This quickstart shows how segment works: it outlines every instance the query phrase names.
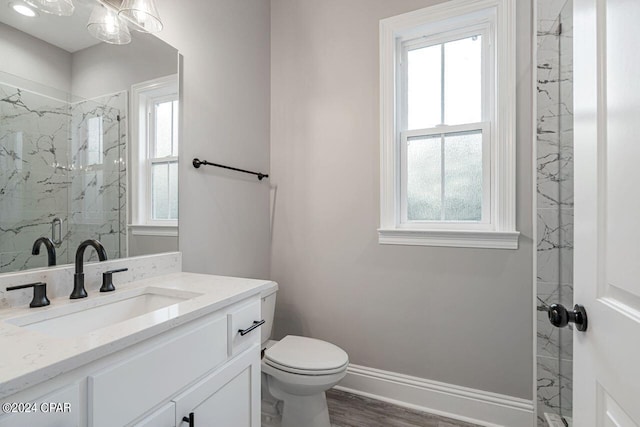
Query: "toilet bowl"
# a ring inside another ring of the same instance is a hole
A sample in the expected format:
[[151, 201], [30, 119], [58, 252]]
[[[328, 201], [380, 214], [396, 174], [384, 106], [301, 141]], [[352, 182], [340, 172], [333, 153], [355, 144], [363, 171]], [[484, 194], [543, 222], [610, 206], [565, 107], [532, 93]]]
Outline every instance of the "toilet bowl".
[[[263, 410], [263, 426], [300, 427], [330, 427], [325, 391], [337, 384], [346, 374], [348, 363], [348, 355], [340, 348], [330, 343], [321, 340], [291, 335], [285, 337], [279, 341], [270, 341], [271, 327], [275, 305], [275, 294], [277, 288], [262, 295], [263, 315], [266, 321], [262, 331], [263, 340], [262, 379], [263, 408], [272, 408], [265, 415]], [[264, 422], [265, 418], [271, 422]]]

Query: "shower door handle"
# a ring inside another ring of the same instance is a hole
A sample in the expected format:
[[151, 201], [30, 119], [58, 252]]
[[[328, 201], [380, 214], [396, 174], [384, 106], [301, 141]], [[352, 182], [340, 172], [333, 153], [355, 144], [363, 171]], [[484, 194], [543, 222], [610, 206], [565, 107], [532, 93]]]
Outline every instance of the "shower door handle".
[[583, 305], [576, 304], [572, 311], [568, 311], [562, 304], [553, 304], [548, 307], [548, 315], [550, 322], [552, 325], [560, 328], [565, 327], [570, 323], [574, 323], [577, 330], [583, 332], [587, 330], [588, 322], [586, 310]]
[[[62, 223], [60, 218], [54, 218], [51, 224], [52, 228], [52, 237], [51, 239], [54, 244], [57, 248], [62, 242]], [[57, 238], [56, 235], [56, 227], [57, 229]]]

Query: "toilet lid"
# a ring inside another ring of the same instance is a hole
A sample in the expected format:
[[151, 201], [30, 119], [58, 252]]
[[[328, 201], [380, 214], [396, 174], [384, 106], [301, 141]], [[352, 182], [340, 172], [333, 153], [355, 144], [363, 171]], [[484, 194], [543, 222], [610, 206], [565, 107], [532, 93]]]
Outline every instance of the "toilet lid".
[[264, 358], [267, 363], [275, 367], [280, 369], [298, 373], [308, 372], [315, 373], [327, 373], [335, 371], [345, 367], [348, 363], [348, 356], [346, 352], [340, 348], [330, 343], [320, 340], [309, 338], [289, 335], [284, 338], [266, 350]]

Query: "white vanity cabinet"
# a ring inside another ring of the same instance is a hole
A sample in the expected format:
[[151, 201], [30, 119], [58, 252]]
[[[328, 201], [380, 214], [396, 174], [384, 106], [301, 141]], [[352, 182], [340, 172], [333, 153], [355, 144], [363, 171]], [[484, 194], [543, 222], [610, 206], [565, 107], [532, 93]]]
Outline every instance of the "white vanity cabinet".
[[[80, 426], [80, 412], [76, 409], [80, 406], [79, 384], [72, 384], [62, 389], [44, 396], [38, 396], [32, 399], [2, 399], [2, 403], [9, 402], [14, 404], [25, 403], [29, 404], [28, 412], [6, 414], [0, 418], [0, 427], [59, 427]], [[59, 407], [57, 403], [64, 403], [68, 404], [69, 411], [64, 407]]]
[[[104, 427], [128, 426], [147, 427], [187, 427], [190, 423], [182, 420], [192, 412], [197, 426], [242, 427], [260, 427], [260, 328], [256, 327], [241, 337], [239, 329], [246, 330], [261, 320], [261, 309], [259, 295], [249, 298], [166, 331], [66, 374], [62, 378], [27, 389], [15, 396], [24, 402], [29, 396], [43, 396], [43, 390], [62, 383], [65, 387], [60, 394], [49, 397], [45, 401], [73, 401], [74, 411], [65, 418], [26, 414], [0, 416], [0, 427], [68, 427], [73, 426]], [[11, 396], [0, 401], [13, 401]]]
[[150, 415], [139, 421], [133, 424], [134, 427], [176, 427], [176, 419], [175, 402], [169, 402], [161, 408]]
[[257, 352], [249, 351], [197, 382], [164, 406], [143, 419], [133, 424], [134, 427], [189, 427], [191, 418], [194, 426], [245, 427], [256, 427], [260, 425], [260, 366], [259, 347], [255, 345]]
[[127, 425], [162, 402], [170, 399], [177, 391], [181, 390], [227, 360], [225, 340], [227, 336], [226, 317], [218, 315], [213, 316], [173, 338], [162, 342], [119, 363], [106, 368], [88, 376], [88, 403], [89, 417], [93, 427], [110, 427]]
[[211, 374], [174, 399], [176, 411], [176, 426], [189, 426], [187, 420], [191, 413], [196, 426], [244, 427], [256, 427], [260, 425], [260, 351], [259, 346], [254, 346], [255, 351], [246, 352], [236, 360], [218, 371]]

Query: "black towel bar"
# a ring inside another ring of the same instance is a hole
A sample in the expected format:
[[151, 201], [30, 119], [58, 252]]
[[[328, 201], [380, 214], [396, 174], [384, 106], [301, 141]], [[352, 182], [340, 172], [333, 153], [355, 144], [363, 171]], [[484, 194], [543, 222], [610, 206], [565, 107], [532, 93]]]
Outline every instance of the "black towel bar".
[[226, 169], [235, 171], [249, 174], [256, 175], [260, 181], [264, 178], [268, 178], [269, 176], [268, 174], [264, 174], [259, 172], [255, 172], [237, 168], [209, 162], [205, 160], [199, 160], [198, 158], [194, 158], [192, 163], [195, 168], [200, 168], [201, 165], [207, 165]]

